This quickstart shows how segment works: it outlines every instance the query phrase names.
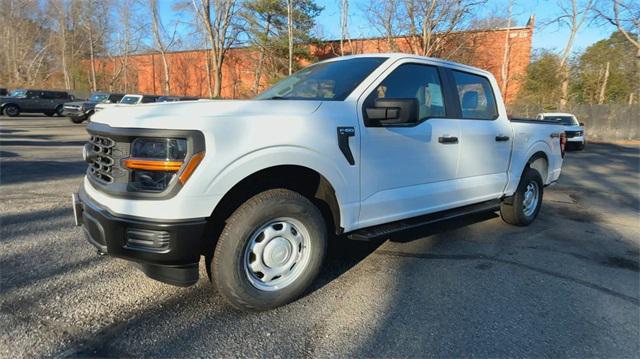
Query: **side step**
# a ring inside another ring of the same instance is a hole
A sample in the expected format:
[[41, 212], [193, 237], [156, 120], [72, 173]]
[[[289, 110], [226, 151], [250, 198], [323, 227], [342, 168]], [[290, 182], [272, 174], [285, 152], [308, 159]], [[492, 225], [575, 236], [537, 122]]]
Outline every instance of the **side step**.
[[355, 240], [366, 241], [386, 236], [390, 234], [420, 227], [426, 225], [475, 213], [493, 211], [499, 210], [501, 200], [497, 199], [467, 206], [443, 211], [389, 223], [357, 230], [348, 234], [348, 238]]

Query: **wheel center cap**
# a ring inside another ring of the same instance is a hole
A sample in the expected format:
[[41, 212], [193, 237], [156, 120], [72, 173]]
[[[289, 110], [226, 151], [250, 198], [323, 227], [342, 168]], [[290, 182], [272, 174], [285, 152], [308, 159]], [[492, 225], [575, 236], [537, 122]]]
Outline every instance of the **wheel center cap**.
[[276, 237], [269, 242], [265, 247], [263, 260], [268, 267], [273, 268], [284, 265], [288, 261], [291, 256], [292, 252], [292, 247], [289, 241], [281, 237]]

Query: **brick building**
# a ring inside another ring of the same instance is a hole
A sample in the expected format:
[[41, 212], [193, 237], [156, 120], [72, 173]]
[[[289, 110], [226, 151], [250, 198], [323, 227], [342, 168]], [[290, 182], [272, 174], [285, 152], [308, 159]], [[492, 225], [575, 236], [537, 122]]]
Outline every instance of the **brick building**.
[[[506, 89], [502, 87], [502, 93], [508, 103], [515, 100], [530, 61], [533, 27], [533, 17], [526, 26], [497, 29], [459, 32], [448, 35], [444, 49], [452, 60], [472, 65], [492, 72], [501, 86], [505, 83], [502, 78], [503, 63], [505, 46], [509, 46], [506, 58]], [[167, 54], [170, 71], [170, 91], [172, 95], [207, 97], [209, 92], [207, 70], [204, 50], [174, 52]], [[248, 48], [234, 48], [229, 50], [223, 66], [222, 98], [245, 98], [253, 96], [255, 77], [255, 66], [259, 54]], [[163, 69], [161, 55], [157, 53], [136, 55], [129, 57], [129, 91], [152, 94], [162, 94], [162, 85]], [[345, 53], [361, 54], [396, 51], [414, 53], [418, 39], [409, 37], [397, 37], [391, 39], [381, 38], [351, 39], [352, 50], [345, 42]], [[339, 55], [339, 41], [325, 41], [318, 44], [310, 45], [310, 53], [321, 60]], [[113, 69], [117, 59], [99, 60], [98, 66], [103, 74], [114, 73]], [[108, 81], [106, 75], [99, 81], [102, 89], [117, 88], [114, 80]], [[263, 80], [260, 87], [267, 87]]]

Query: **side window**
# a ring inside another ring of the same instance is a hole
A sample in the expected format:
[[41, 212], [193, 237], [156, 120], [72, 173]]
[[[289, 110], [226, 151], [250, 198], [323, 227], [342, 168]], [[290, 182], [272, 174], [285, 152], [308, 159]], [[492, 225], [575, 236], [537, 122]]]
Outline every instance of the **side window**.
[[416, 64], [403, 64], [397, 68], [377, 86], [375, 90], [365, 100], [364, 107], [373, 107], [376, 99], [383, 98], [417, 98], [419, 105], [419, 120], [436, 117], [445, 117], [445, 109], [441, 84], [437, 68], [432, 66]]
[[141, 103], [151, 103], [156, 102], [156, 98], [152, 97], [146, 97], [146, 96], [142, 98]]
[[495, 119], [498, 115], [496, 102], [491, 85], [488, 79], [482, 76], [472, 74], [458, 71], [452, 71], [458, 93], [462, 114], [462, 118], [467, 119], [485, 119], [490, 120]]

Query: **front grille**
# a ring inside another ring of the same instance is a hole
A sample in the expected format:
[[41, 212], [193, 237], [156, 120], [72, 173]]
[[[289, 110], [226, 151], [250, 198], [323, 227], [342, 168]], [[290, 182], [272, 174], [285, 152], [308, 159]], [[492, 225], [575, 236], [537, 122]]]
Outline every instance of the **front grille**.
[[581, 131], [565, 131], [567, 138], [571, 138], [582, 135], [581, 134]]
[[92, 149], [95, 155], [93, 161], [91, 161], [89, 168], [89, 173], [95, 178], [105, 183], [110, 183], [114, 182], [113, 171], [113, 166], [115, 162], [113, 156], [113, 149], [116, 145], [116, 142], [112, 139], [104, 136], [92, 135], [90, 138], [90, 144], [92, 145]]

